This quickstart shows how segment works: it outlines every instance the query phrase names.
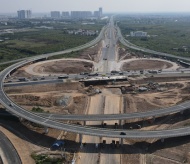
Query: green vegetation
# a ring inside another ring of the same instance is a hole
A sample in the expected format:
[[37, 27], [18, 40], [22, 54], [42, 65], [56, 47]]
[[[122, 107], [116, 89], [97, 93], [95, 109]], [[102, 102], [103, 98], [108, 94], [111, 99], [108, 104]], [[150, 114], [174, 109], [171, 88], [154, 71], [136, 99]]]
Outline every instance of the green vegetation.
[[10, 66], [14, 64], [15, 63], [9, 63], [11, 64], [6, 64], [0, 65], [0, 71], [1, 71]]
[[37, 112], [41, 113], [45, 111], [39, 107], [33, 107], [32, 110], [32, 112]]
[[[40, 54], [49, 53], [53, 52], [60, 51], [82, 45], [92, 40], [98, 36], [89, 36], [81, 35], [67, 34], [67, 30], [75, 30], [79, 29], [88, 30], [96, 30], [100, 31], [105, 24], [106, 20], [100, 21], [102, 20], [48, 20], [46, 19], [42, 20], [35, 19], [28, 21], [29, 20], [17, 21], [13, 22], [11, 21], [6, 25], [2, 25], [0, 29], [4, 29], [8, 28], [22, 31], [18, 32], [10, 33], [0, 35], [0, 40], [4, 40], [0, 44], [0, 62], [1, 62], [28, 57]], [[46, 28], [37, 28], [43, 26]]]
[[[135, 44], [139, 46], [158, 51], [172, 54], [182, 56], [190, 56], [190, 32], [189, 28], [190, 24], [190, 17], [188, 16], [171, 16], [165, 15], [167, 16], [161, 15], [154, 16], [148, 15], [141, 16], [137, 15], [139, 16], [122, 16], [118, 18], [119, 22], [118, 21], [118, 25], [121, 29], [122, 33], [125, 37], [126, 39]], [[149, 36], [145, 38], [135, 37], [131, 37], [129, 36], [131, 31], [142, 31], [147, 32]]]
[[11, 60], [16, 59], [27, 57], [34, 55], [53, 52], [60, 51], [78, 46], [86, 43], [94, 39], [96, 37], [94, 36], [89, 36], [73, 35], [65, 34], [63, 30], [40, 30], [36, 31], [32, 31], [12, 34], [7, 34], [1, 35], [1, 37], [10, 38], [4, 42], [0, 42], [0, 61], [2, 62]]
[[47, 156], [49, 155], [45, 155], [43, 154], [37, 155], [33, 153], [31, 156], [35, 161], [36, 164], [62, 164], [64, 161], [64, 159], [58, 158], [51, 158]]
[[48, 60], [56, 59], [67, 58], [75, 58], [79, 57], [79, 56], [82, 52], [82, 50], [78, 51], [74, 51], [69, 53], [53, 56], [48, 58]]

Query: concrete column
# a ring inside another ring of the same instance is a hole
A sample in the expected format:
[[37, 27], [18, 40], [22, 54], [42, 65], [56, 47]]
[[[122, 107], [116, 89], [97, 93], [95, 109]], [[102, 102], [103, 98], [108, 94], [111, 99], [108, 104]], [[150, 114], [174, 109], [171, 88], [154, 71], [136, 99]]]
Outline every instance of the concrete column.
[[100, 143], [102, 143], [102, 137], [99, 137]]
[[49, 131], [48, 127], [44, 127], [44, 132], [46, 135]]
[[79, 134], [79, 142], [82, 143], [82, 134]]
[[142, 121], [142, 127], [146, 126], [145, 125], [145, 118], [143, 118]]
[[123, 144], [123, 138], [120, 139], [121, 145], [122, 147]]
[[23, 118], [21, 117], [18, 118], [20, 119], [18, 120], [23, 121]]
[[180, 110], [180, 114], [183, 114], [184, 113], [183, 109], [181, 112]]
[[86, 126], [86, 121], [84, 121], [83, 125]]
[[164, 138], [162, 138], [161, 140], [162, 144], [164, 142]]

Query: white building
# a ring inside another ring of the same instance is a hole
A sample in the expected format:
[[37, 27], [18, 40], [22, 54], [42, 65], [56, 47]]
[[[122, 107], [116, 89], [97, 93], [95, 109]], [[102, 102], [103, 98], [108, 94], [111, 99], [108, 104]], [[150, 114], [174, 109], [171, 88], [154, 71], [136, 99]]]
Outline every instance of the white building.
[[90, 11], [71, 11], [71, 17], [74, 18], [88, 18], [92, 16], [92, 12]]
[[102, 17], [103, 14], [103, 10], [100, 6], [99, 10], [99, 14], [101, 15], [98, 16]]
[[31, 10], [19, 10], [18, 12], [17, 10], [18, 18], [19, 19], [27, 19], [31, 18], [32, 13]]
[[139, 31], [135, 31], [137, 32], [130, 32], [130, 36], [133, 37], [147, 37], [147, 32]]
[[65, 11], [62, 12], [62, 17], [69, 17], [70, 16], [69, 12]]
[[51, 18], [60, 18], [60, 12], [58, 11], [51, 11]]

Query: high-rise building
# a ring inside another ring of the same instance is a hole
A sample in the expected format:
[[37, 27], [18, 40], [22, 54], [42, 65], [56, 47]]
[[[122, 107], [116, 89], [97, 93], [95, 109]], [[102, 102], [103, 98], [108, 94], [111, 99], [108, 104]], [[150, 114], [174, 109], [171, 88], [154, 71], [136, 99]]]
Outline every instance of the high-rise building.
[[101, 8], [100, 7], [98, 11], [94, 11], [94, 16], [100, 18], [102, 17], [103, 13], [103, 9]]
[[103, 14], [103, 10], [100, 6], [99, 11], [99, 15], [101, 18]]
[[94, 11], [94, 17], [99, 17], [100, 16], [99, 11]]
[[63, 13], [62, 11], [62, 17], [69, 17], [70, 16], [69, 12], [64, 11]]
[[71, 17], [74, 18], [87, 18], [92, 16], [92, 12], [90, 11], [71, 11]]
[[54, 18], [60, 18], [60, 12], [58, 11], [51, 11], [51, 17]]
[[27, 18], [31, 18], [32, 17], [32, 13], [31, 10], [26, 10], [26, 16]]
[[31, 10], [21, 10], [17, 11], [17, 12], [19, 20], [20, 19], [27, 19], [31, 18], [32, 14]]

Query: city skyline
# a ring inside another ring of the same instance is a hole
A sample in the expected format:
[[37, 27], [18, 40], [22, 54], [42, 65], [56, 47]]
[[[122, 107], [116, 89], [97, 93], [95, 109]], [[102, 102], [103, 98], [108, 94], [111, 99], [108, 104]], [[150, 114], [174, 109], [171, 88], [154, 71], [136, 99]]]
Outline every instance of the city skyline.
[[104, 8], [105, 13], [106, 12], [115, 12], [119, 13], [126, 12], [189, 12], [190, 10], [190, 1], [188, 0], [180, 0], [182, 1], [174, 0], [162, 0], [143, 0], [139, 2], [139, 0], [132, 0], [134, 1], [128, 0], [120, 0], [113, 2], [111, 2], [107, 0], [101, 1], [103, 0], [91, 1], [89, 4], [89, 0], [72, 0], [63, 2], [62, 0], [41, 0], [41, 2], [40, 3], [44, 4], [42, 8], [39, 4], [39, 1], [35, 0], [31, 1], [19, 0], [15, 0], [14, 3], [10, 0], [1, 0], [0, 13], [13, 13], [17, 11], [18, 10], [32, 10], [32, 12], [40, 12], [61, 11], [73, 11], [71, 10], [79, 11], [83, 10], [84, 11], [94, 11], [98, 8], [100, 7]]

